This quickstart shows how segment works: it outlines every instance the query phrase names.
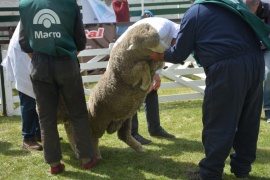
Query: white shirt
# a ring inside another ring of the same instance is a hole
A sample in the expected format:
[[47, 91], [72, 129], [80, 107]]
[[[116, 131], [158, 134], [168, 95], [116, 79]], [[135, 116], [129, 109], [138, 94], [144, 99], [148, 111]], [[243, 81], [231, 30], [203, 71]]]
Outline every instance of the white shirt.
[[[148, 17], [150, 18], [145, 18], [138, 21], [129, 27], [117, 40], [114, 45], [115, 46], [120, 42], [121, 42], [124, 37], [128, 34], [131, 29], [138, 25], [143, 24], [141, 23], [146, 23], [150, 25], [157, 30], [157, 31], [160, 36], [160, 43], [163, 48], [161, 49], [166, 49], [170, 47], [172, 39], [175, 38], [176, 38], [180, 28], [180, 25], [173, 22], [167, 19], [159, 17]], [[158, 49], [152, 49], [153, 51], [163, 53], [164, 51], [165, 50], [161, 50], [157, 48]]]
[[[114, 45], [114, 47], [119, 43], [121, 42], [124, 37], [128, 34], [131, 29], [143, 23], [146, 23], [150, 25], [154, 28], [155, 28], [158, 33], [160, 37], [160, 45], [155, 48], [150, 49], [153, 50], [155, 52], [163, 53], [166, 49], [170, 47], [172, 39], [177, 37], [178, 33], [180, 29], [180, 24], [177, 24], [167, 19], [159, 17], [148, 17], [150, 18], [145, 18], [138, 21], [129, 27], [117, 40]], [[159, 70], [155, 72], [158, 74], [160, 74], [161, 70]]]
[[7, 75], [6, 73], [7, 80], [15, 83], [15, 88], [19, 91], [33, 98], [35, 98], [35, 96], [33, 90], [32, 83], [30, 79], [31, 65], [31, 60], [29, 56], [25, 53], [21, 51], [21, 48], [19, 42], [19, 30], [20, 22], [19, 22], [11, 39], [9, 45], [7, 53], [7, 55], [3, 61], [1, 65], [5, 67], [6, 69]]

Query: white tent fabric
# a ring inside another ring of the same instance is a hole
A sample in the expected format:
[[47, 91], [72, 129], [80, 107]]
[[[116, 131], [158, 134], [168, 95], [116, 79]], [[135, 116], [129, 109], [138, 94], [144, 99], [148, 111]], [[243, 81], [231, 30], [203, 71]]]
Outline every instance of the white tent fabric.
[[116, 20], [114, 12], [112, 8], [108, 7], [105, 3], [98, 0], [81, 0], [83, 17], [83, 23], [86, 24], [105, 23], [111, 23], [116, 22]]

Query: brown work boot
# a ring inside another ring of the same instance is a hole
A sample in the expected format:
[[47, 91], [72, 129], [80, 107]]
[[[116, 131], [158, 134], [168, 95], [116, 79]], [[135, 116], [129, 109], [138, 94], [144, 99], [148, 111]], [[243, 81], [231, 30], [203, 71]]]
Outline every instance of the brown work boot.
[[40, 151], [43, 150], [43, 149], [42, 145], [38, 144], [37, 141], [33, 140], [24, 140], [23, 142], [23, 146], [22, 147], [28, 150], [36, 150]]

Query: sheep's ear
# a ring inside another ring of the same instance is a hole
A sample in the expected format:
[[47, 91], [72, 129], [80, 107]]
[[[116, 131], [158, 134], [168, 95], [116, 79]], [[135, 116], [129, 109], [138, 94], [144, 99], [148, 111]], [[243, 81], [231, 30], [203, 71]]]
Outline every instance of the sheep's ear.
[[131, 44], [127, 49], [128, 50], [130, 50], [135, 49], [134, 45]]

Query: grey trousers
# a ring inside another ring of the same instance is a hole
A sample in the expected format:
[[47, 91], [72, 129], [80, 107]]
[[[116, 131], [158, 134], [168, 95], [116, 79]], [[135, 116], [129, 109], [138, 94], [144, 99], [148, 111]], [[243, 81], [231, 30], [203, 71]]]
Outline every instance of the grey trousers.
[[41, 129], [41, 137], [43, 145], [45, 162], [50, 164], [61, 160], [62, 156], [57, 125], [57, 109], [59, 97], [59, 93], [61, 93], [67, 108], [71, 122], [73, 127], [76, 153], [77, 157], [81, 159], [84, 158], [91, 158], [94, 154], [90, 132], [88, 116], [81, 75], [78, 61], [74, 61], [70, 56], [55, 57], [35, 52], [32, 61], [32, 71], [30, 75], [36, 97]]

